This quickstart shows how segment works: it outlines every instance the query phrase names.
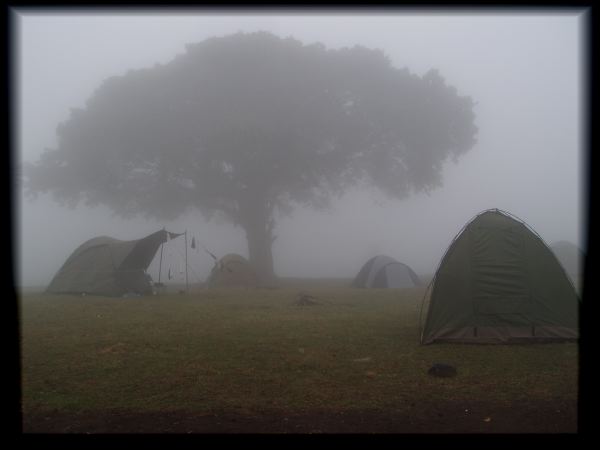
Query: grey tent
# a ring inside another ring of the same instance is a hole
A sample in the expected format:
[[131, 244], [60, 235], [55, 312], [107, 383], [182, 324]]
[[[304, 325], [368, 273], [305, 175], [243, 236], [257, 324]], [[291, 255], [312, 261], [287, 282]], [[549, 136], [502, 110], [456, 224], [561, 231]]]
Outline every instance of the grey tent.
[[252, 267], [247, 259], [240, 255], [236, 254], [227, 254], [217, 261], [210, 274], [206, 284], [210, 287], [256, 287], [258, 284], [258, 277], [255, 271]]
[[136, 240], [124, 241], [104, 236], [93, 238], [80, 245], [69, 257], [57, 273], [45, 291], [54, 294], [84, 294], [107, 296], [120, 296], [127, 293], [147, 294], [152, 293], [152, 288], [149, 275], [145, 272], [152, 261], [160, 245], [167, 241], [167, 237], [172, 238], [182, 235], [160, 230], [144, 238]]
[[446, 251], [434, 276], [428, 310], [421, 337], [421, 343], [426, 344], [437, 342], [466, 343], [512, 343], [577, 340], [578, 336], [578, 316], [579, 300], [570, 280], [554, 254], [538, 235], [523, 222], [506, 212], [495, 209], [481, 212], [462, 229]]
[[362, 267], [354, 279], [352, 285], [358, 288], [409, 288], [417, 286], [421, 284], [420, 280], [413, 270], [408, 266], [388, 256], [382, 255], [378, 255], [368, 260]]
[[550, 247], [566, 271], [574, 281], [579, 281], [583, 274], [583, 264], [585, 256], [582, 250], [573, 243], [566, 241], [558, 241], [550, 246]]

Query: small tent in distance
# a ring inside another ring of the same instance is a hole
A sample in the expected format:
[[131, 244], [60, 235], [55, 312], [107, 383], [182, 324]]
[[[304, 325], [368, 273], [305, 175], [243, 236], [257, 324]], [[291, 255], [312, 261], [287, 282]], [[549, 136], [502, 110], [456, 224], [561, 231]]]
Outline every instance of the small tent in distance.
[[368, 260], [362, 267], [354, 279], [352, 285], [358, 288], [411, 288], [422, 284], [415, 272], [408, 266], [388, 256], [382, 255], [378, 255]]
[[433, 279], [428, 311], [422, 332], [421, 343], [428, 344], [436, 342], [467, 343], [514, 343], [576, 340], [578, 336], [578, 314], [579, 300], [571, 282], [554, 254], [538, 235], [523, 222], [503, 211], [494, 209], [482, 212], [469, 222], [459, 233], [445, 253]]
[[104, 296], [119, 296], [130, 293], [145, 295], [152, 294], [152, 287], [151, 280], [146, 270], [152, 261], [160, 245], [169, 239], [182, 235], [160, 230], [141, 239], [125, 241], [104, 236], [93, 238], [83, 243], [70, 255], [54, 277], [46, 290], [47, 293], [58, 294], [84, 294]]
[[550, 246], [550, 247], [558, 259], [565, 270], [571, 277], [573, 281], [580, 282], [583, 275], [583, 265], [585, 256], [583, 252], [579, 247], [572, 243], [567, 241], [558, 241]]
[[247, 259], [238, 254], [227, 254], [217, 261], [210, 274], [207, 281], [207, 286], [210, 288], [233, 287], [256, 287], [258, 284], [258, 277], [255, 271], [252, 267]]

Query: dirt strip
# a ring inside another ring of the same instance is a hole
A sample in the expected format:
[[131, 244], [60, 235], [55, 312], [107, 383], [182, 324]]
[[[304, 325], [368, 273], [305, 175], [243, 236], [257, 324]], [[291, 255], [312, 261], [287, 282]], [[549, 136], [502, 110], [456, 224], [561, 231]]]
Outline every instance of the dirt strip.
[[153, 412], [139, 412], [120, 410], [93, 412], [66, 413], [57, 411], [29, 413], [23, 416], [23, 433], [98, 433], [102, 434], [125, 433], [162, 434], [175, 433], [179, 434], [200, 433], [332, 433], [336, 434], [357, 433], [526, 433], [578, 433], [578, 411], [576, 402], [558, 402], [534, 402], [496, 405], [476, 402], [412, 404], [402, 410], [328, 412], [324, 411], [300, 412], [262, 411], [255, 414], [235, 414], [226, 412], [213, 414], [200, 414], [187, 411]]

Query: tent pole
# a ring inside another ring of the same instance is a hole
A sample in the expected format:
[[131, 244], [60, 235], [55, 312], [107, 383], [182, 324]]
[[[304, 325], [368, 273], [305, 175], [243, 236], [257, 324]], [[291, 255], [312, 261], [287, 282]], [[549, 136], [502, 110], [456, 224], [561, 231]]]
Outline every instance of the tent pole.
[[188, 292], [188, 259], [187, 252], [188, 254], [187, 243], [187, 228], [185, 231], [185, 257], [186, 271], [185, 275], [186, 283], [186, 292]]
[[162, 263], [163, 251], [164, 243], [165, 242], [161, 243], [161, 250], [159, 264], [159, 270], [158, 283], [160, 283], [161, 277], [162, 267]]

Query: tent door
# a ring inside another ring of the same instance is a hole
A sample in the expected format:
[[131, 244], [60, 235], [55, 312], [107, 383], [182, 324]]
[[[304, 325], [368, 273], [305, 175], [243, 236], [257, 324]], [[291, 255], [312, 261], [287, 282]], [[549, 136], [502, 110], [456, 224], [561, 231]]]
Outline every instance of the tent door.
[[475, 231], [472, 242], [473, 258], [473, 279], [472, 292], [476, 315], [495, 316], [499, 319], [504, 318], [510, 322], [522, 322], [531, 305], [531, 299], [527, 273], [525, 247], [522, 234], [512, 228], [491, 228], [479, 226]]

